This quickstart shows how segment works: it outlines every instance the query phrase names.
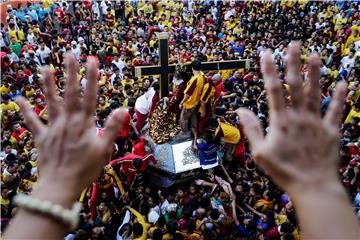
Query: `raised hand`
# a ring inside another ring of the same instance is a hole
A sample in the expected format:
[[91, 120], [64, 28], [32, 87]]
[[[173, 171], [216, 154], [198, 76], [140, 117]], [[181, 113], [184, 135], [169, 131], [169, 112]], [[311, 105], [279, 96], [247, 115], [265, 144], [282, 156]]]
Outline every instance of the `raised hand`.
[[325, 118], [321, 120], [320, 109], [320, 66], [321, 62], [318, 56], [312, 55], [309, 59], [308, 83], [304, 90], [300, 69], [301, 65], [300, 58], [300, 47], [298, 43], [292, 43], [288, 50], [287, 59], [287, 72], [286, 79], [290, 89], [292, 107], [286, 107], [281, 85], [276, 70], [276, 66], [272, 63], [271, 52], [267, 51], [263, 56], [261, 65], [266, 85], [270, 110], [270, 130], [265, 138], [259, 122], [254, 114], [247, 110], [241, 109], [238, 113], [246, 134], [250, 142], [256, 163], [266, 171], [280, 187], [287, 191], [299, 191], [315, 184], [321, 184], [331, 181], [337, 181], [337, 165], [339, 146], [339, 133], [338, 128], [341, 119], [343, 102], [346, 92], [346, 84], [341, 82], [337, 85], [333, 99]]
[[122, 110], [114, 111], [106, 123], [103, 137], [99, 138], [96, 133], [95, 122], [93, 115], [96, 107], [97, 81], [98, 75], [98, 62], [94, 59], [89, 59], [87, 63], [87, 80], [88, 80], [82, 101], [81, 102], [79, 97], [80, 87], [78, 80], [78, 63], [72, 55], [67, 55], [65, 62], [67, 70], [67, 83], [65, 95], [64, 104], [61, 103], [56, 95], [56, 89], [53, 75], [48, 67], [42, 71], [45, 96], [47, 100], [49, 113], [49, 125], [44, 125], [30, 108], [24, 98], [17, 99], [26, 123], [33, 135], [37, 146], [39, 150], [39, 170], [40, 176], [38, 185], [41, 187], [45, 184], [47, 189], [54, 188], [58, 189], [63, 187], [62, 191], [67, 191], [68, 197], [74, 201], [82, 189], [93, 181], [98, 175], [108, 159], [110, 154], [113, 149], [113, 141], [120, 128], [123, 121], [123, 117]]
[[342, 82], [338, 83], [328, 111], [322, 120], [320, 112], [320, 88], [319, 83], [321, 62], [318, 56], [314, 55], [309, 58], [308, 80], [305, 89], [300, 71], [301, 64], [300, 59], [300, 44], [292, 43], [288, 50], [287, 57], [287, 71], [286, 80], [290, 88], [292, 106], [286, 108], [281, 85], [276, 71], [276, 67], [272, 61], [271, 52], [267, 50], [262, 59], [262, 69], [265, 81], [270, 110], [270, 130], [266, 137], [260, 124], [255, 115], [251, 111], [240, 109], [238, 113], [246, 135], [250, 142], [256, 163], [284, 190], [288, 192], [294, 202], [302, 233], [302, 239], [359, 239], [358, 223], [353, 213], [348, 197], [337, 176], [337, 163], [339, 155], [339, 125], [341, 120], [343, 104], [346, 93], [346, 84]]

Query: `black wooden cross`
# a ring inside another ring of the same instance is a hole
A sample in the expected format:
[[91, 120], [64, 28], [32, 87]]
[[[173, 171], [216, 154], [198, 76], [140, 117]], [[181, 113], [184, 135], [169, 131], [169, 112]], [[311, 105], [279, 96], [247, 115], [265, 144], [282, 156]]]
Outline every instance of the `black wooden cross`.
[[[135, 67], [135, 76], [138, 77], [152, 75], [160, 75], [160, 98], [168, 96], [169, 92], [169, 73], [175, 73], [175, 69], [178, 64], [173, 64], [169, 65], [168, 60], [169, 56], [168, 37], [168, 32], [162, 32], [157, 35], [160, 41], [159, 46], [160, 65], [152, 66], [139, 66]], [[215, 61], [213, 62], [201, 62], [201, 70], [204, 71], [225, 70], [234, 69], [250, 69], [250, 62], [247, 58], [242, 60]], [[184, 64], [187, 68], [187, 72], [191, 72], [191, 68], [190, 63]]]

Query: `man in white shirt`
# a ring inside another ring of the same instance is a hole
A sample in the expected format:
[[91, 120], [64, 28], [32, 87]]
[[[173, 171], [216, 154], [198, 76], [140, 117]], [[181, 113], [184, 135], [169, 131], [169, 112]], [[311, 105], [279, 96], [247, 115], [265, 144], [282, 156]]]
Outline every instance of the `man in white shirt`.
[[79, 37], [78, 39], [79, 45], [78, 43], [78, 47], [81, 51], [81, 48], [88, 49], [86, 44], [85, 43], [84, 38], [83, 37]]
[[81, 51], [76, 42], [77, 41], [72, 41], [71, 43], [72, 47], [71, 50], [75, 57], [78, 62], [80, 59]]
[[351, 49], [348, 55], [342, 58], [341, 63], [340, 69], [339, 72], [340, 73], [345, 70], [349, 73], [351, 69], [355, 66], [355, 56], [354, 56], [356, 52], [355, 49]]
[[357, 56], [360, 51], [360, 40], [358, 41], [355, 42], [355, 47], [354, 48], [357, 53]]
[[115, 54], [114, 56], [114, 60], [112, 62], [120, 71], [121, 74], [122, 72], [122, 71], [125, 66], [124, 62], [119, 58], [118, 54]]
[[4, 150], [0, 152], [0, 158], [1, 160], [5, 159], [8, 155], [8, 154], [13, 153], [15, 156], [17, 153], [17, 151], [16, 150], [12, 148], [12, 145], [10, 141], [6, 140], [2, 143], [2, 146]]
[[152, 103], [152, 99], [155, 93], [155, 90], [152, 88], [150, 88], [147, 92], [138, 98], [137, 99], [135, 103], [135, 108], [134, 106], [137, 121], [135, 126], [138, 131], [140, 131], [143, 127], [145, 124], [146, 120], [151, 108]]
[[45, 63], [45, 59], [49, 57], [50, 57], [51, 50], [44, 44], [46, 43], [42, 43], [41, 42], [40, 47], [36, 52], [36, 54], [39, 58], [42, 65], [46, 64]]

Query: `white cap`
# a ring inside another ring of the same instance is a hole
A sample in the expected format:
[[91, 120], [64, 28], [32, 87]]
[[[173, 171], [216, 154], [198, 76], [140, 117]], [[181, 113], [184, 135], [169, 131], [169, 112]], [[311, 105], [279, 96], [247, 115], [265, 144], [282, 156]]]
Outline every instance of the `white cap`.
[[84, 38], [83, 37], [79, 37], [78, 39], [79, 43], [80, 41], [84, 41]]
[[72, 45], [76, 45], [78, 43], [76, 41], [72, 41], [71, 44]]

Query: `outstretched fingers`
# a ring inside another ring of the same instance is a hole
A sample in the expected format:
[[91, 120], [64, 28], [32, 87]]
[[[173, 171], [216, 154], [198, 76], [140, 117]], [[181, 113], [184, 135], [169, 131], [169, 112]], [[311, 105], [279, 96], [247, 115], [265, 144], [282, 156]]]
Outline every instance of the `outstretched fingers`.
[[306, 87], [305, 95], [306, 103], [308, 110], [320, 117], [320, 111], [321, 107], [320, 100], [321, 102], [320, 85], [320, 68], [322, 63], [320, 58], [318, 54], [313, 54], [309, 57], [308, 64], [308, 80], [309, 84], [307, 88]]
[[331, 126], [335, 128], [338, 128], [342, 118], [343, 112], [344, 101], [346, 96], [347, 88], [347, 84], [343, 81], [342, 81], [337, 84], [336, 84], [334, 96], [333, 97], [328, 110], [324, 118], [324, 121], [327, 126]]
[[84, 95], [83, 108], [86, 115], [87, 116], [91, 116], [94, 112], [96, 108], [97, 85], [98, 75], [98, 61], [93, 57], [89, 58], [88, 57], [87, 66], [87, 80], [86, 89]]
[[30, 107], [26, 101], [27, 100], [23, 97], [18, 97], [16, 100], [16, 101], [20, 108], [25, 120], [25, 122], [29, 128], [33, 136], [36, 138], [39, 136], [42, 131], [44, 131], [45, 127], [33, 110]]
[[287, 69], [286, 80], [290, 88], [291, 101], [294, 108], [297, 109], [302, 108], [304, 104], [303, 103], [303, 85], [302, 76], [300, 71], [301, 65], [301, 61], [300, 57], [301, 53], [300, 48], [300, 42], [291, 42], [291, 43], [287, 51], [286, 60], [286, 65]]
[[65, 107], [66, 111], [70, 114], [75, 112], [78, 108], [79, 104], [79, 92], [78, 71], [78, 63], [73, 54], [69, 53], [68, 52], [65, 58], [65, 62], [67, 73], [67, 81], [65, 95]]
[[262, 127], [259, 121], [254, 114], [254, 113], [246, 109], [239, 109], [237, 112], [238, 115], [241, 123], [243, 125], [245, 133], [251, 144], [253, 152], [255, 152], [257, 147], [259, 146], [264, 139], [264, 135]]
[[285, 104], [283, 95], [282, 86], [279, 80], [277, 72], [276, 67], [272, 60], [272, 53], [270, 50], [266, 50], [266, 51], [262, 57], [261, 62], [261, 67], [263, 75], [263, 77], [265, 81], [265, 85], [269, 99], [269, 103], [271, 111], [272, 113], [272, 111], [276, 112], [283, 111], [285, 107]]
[[49, 122], [52, 122], [58, 116], [61, 109], [58, 99], [57, 100], [56, 89], [55, 80], [53, 75], [49, 67], [46, 67], [42, 69], [42, 77], [44, 85], [44, 87], [43, 85], [45, 97], [46, 99], [48, 104]]

